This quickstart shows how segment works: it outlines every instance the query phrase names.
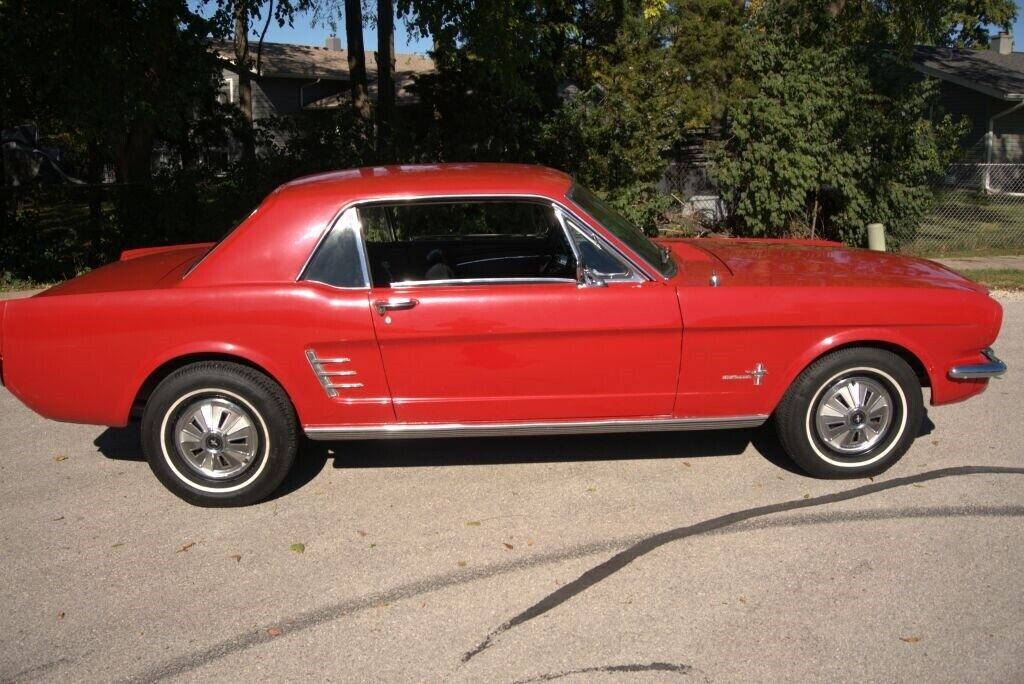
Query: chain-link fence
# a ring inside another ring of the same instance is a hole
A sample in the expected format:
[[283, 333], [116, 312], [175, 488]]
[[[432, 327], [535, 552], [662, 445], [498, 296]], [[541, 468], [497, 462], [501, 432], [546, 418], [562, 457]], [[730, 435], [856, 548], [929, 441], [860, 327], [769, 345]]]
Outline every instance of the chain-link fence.
[[923, 217], [914, 239], [900, 246], [901, 251], [927, 255], [977, 254], [1015, 252], [1024, 253], [1024, 163], [1007, 163], [994, 156], [990, 159], [983, 141], [961, 160], [951, 165], [944, 177], [936, 183], [934, 207]]
[[685, 139], [676, 149], [659, 184], [660, 190], [672, 200], [666, 214], [667, 224], [661, 227], [662, 234], [670, 235], [689, 235], [720, 225], [726, 217], [726, 211], [716, 184], [710, 174], [710, 154], [706, 135], [695, 135]]

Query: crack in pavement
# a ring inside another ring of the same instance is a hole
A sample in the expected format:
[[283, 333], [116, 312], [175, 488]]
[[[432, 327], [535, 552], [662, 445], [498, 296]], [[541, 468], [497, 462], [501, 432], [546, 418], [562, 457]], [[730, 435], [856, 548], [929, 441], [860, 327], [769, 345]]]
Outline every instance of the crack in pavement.
[[710, 681], [704, 673], [689, 665], [658, 662], [654, 662], [646, 664], [635, 664], [596, 666], [554, 673], [549, 673], [525, 680], [518, 680], [513, 684], [532, 684], [580, 674], [603, 673], [667, 672], [682, 675], [696, 674], [701, 676], [704, 681]]
[[475, 647], [462, 655], [462, 664], [466, 663], [491, 646], [496, 638], [506, 632], [554, 609], [624, 568], [635, 560], [666, 544], [717, 530], [750, 520], [779, 513], [847, 501], [883, 491], [944, 478], [980, 474], [1011, 474], [1024, 475], [1024, 468], [993, 466], [962, 466], [941, 469], [869, 484], [847, 490], [805, 499], [800, 499], [755, 507], [723, 515], [694, 524], [676, 528], [647, 537], [585, 572], [575, 580], [566, 584], [493, 630]]
[[[391, 603], [497, 576], [603, 553], [619, 552], [611, 560], [680, 530], [689, 530], [701, 526], [702, 530], [688, 534], [725, 534], [777, 527], [863, 520], [965, 516], [984, 516], [991, 517], [1024, 516], [1024, 506], [982, 507], [940, 507], [846, 512], [841, 514], [804, 516], [770, 520], [750, 521], [758, 516], [851, 499], [892, 488], [955, 475], [984, 474], [1024, 474], [1024, 468], [977, 466], [964, 466], [933, 471], [823, 496], [750, 509], [656, 535], [634, 535], [580, 545], [556, 551], [541, 553], [526, 559], [489, 564], [476, 569], [438, 575], [400, 585], [391, 589], [354, 598], [303, 613], [274, 623], [282, 634], [274, 637], [265, 629], [247, 631], [201, 650], [170, 659], [128, 677], [121, 681], [157, 681], [195, 670], [238, 652], [366, 610], [382, 603]], [[487, 647], [495, 637], [513, 626], [509, 620], [488, 636]], [[707, 525], [724, 518], [730, 519], [725, 524]], [[664, 539], [659, 546], [674, 539]], [[591, 570], [580, 577], [590, 577]], [[470, 659], [463, 655], [462, 664]], [[607, 566], [605, 562], [594, 569]]]

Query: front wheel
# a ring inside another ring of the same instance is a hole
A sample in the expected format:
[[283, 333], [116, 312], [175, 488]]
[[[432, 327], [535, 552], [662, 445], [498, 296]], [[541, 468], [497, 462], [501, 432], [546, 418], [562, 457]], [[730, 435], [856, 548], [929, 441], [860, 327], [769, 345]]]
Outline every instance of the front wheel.
[[142, 419], [143, 449], [152, 471], [171, 492], [192, 504], [207, 507], [244, 506], [262, 501], [281, 484], [294, 462], [298, 443], [297, 422], [293, 408], [282, 388], [266, 375], [241, 364], [215, 361], [192, 364], [173, 372], [156, 387], [146, 404]]
[[809, 366], [791, 386], [776, 411], [776, 428], [781, 444], [796, 464], [813, 476], [832, 479], [873, 476], [885, 471], [899, 460], [909, 448], [916, 436], [923, 417], [923, 406], [920, 382], [913, 370], [902, 358], [885, 350], [873, 348], [848, 348], [828, 354]]

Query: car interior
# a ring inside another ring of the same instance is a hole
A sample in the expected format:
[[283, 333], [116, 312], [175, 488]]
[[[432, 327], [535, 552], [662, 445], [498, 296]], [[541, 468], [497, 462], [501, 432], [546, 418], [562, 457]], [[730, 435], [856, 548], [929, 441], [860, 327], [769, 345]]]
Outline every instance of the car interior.
[[576, 278], [576, 259], [551, 206], [535, 202], [517, 201], [474, 201], [470, 202], [429, 202], [366, 206], [359, 209], [373, 284], [381, 288], [400, 282], [488, 279]]

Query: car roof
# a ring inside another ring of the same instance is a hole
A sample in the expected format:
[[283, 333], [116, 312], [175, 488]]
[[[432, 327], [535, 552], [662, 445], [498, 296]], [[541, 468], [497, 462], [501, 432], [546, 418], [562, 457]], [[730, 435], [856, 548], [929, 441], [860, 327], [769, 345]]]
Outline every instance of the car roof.
[[422, 195], [532, 194], [562, 197], [572, 185], [571, 177], [559, 171], [539, 165], [492, 163], [440, 163], [431, 164], [367, 167], [316, 174], [294, 180], [281, 186], [277, 191], [286, 194], [296, 194], [328, 192], [354, 200], [375, 197], [417, 196]]

